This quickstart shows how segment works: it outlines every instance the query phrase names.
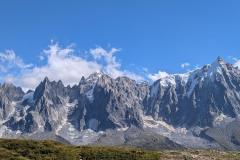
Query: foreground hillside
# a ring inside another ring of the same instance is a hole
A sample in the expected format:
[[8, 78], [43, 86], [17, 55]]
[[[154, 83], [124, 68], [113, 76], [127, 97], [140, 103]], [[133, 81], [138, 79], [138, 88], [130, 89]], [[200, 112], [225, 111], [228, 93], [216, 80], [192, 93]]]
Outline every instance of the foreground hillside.
[[85, 146], [83, 147], [77, 147], [66, 145], [61, 144], [53, 141], [43, 141], [21, 140], [14, 140], [0, 139], [0, 159], [7, 160], [27, 160], [32, 159], [36, 160], [40, 159], [47, 160], [80, 160], [78, 159], [87, 160], [148, 160], [163, 160], [167, 159], [169, 160], [174, 159], [181, 160], [190, 160], [194, 159], [201, 160], [216, 159], [220, 160], [224, 159], [229, 160], [240, 160], [240, 153], [236, 152], [231, 152], [199, 150], [162, 150], [158, 152], [156, 151], [146, 151], [138, 149], [128, 148], [118, 148], [96, 147]]

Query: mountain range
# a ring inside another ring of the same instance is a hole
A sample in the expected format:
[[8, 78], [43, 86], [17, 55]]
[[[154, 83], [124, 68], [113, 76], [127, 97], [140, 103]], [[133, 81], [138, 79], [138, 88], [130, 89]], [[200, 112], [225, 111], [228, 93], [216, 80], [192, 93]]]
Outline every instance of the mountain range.
[[239, 119], [240, 111], [240, 69], [226, 62], [219, 56], [213, 63], [183, 74], [167, 74], [161, 77], [156, 81], [150, 84], [146, 82], [137, 82], [127, 77], [112, 78], [106, 74], [100, 72], [91, 74], [89, 77], [79, 77], [79, 83], [73, 86], [66, 86], [60, 81], [50, 81], [47, 77], [38, 85], [34, 91], [30, 90], [25, 93], [21, 88], [9, 83], [4, 83], [0, 85], [0, 137], [7, 138], [51, 139], [76, 145], [134, 146], [150, 149], [171, 148], [192, 148], [240, 150], [240, 123]]

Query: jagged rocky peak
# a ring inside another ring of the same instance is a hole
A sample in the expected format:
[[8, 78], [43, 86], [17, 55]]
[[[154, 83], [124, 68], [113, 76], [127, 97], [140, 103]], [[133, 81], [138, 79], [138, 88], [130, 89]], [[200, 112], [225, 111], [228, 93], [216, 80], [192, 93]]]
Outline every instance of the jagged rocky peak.
[[169, 74], [165, 72], [161, 72], [158, 82], [159, 82], [161, 86], [166, 87], [176, 85], [175, 78], [176, 77], [172, 74]]
[[220, 56], [218, 56], [216, 60], [218, 63], [225, 63], [223, 58]]
[[217, 57], [217, 58], [213, 63], [203, 66], [201, 70], [204, 72], [208, 72], [208, 75], [212, 76], [211, 75], [211, 74], [216, 73], [222, 73], [222, 70], [225, 69], [226, 69], [227, 65], [227, 64], [224, 60], [223, 58], [219, 57]]
[[132, 83], [136, 83], [136, 81], [132, 79], [128, 78], [130, 77], [123, 76], [119, 76], [121, 77], [117, 77], [115, 80], [118, 82], [125, 82]]
[[1, 85], [0, 86], [0, 120], [5, 120], [14, 110], [16, 106], [16, 103], [21, 100], [24, 95], [24, 93], [20, 87], [17, 87], [10, 83], [5, 83]]
[[177, 88], [177, 87], [185, 85], [188, 81], [190, 76], [193, 71], [192, 71], [185, 73], [171, 74], [164, 72], [160, 72], [159, 79], [152, 84], [151, 88], [155, 90], [156, 90], [156, 86], [157, 88], [161, 87], [159, 88], [164, 88], [166, 89], [170, 87]]
[[16, 111], [17, 119], [13, 118], [6, 122], [7, 125], [14, 130], [20, 130], [24, 132], [33, 132], [38, 130], [51, 131], [57, 128], [57, 127], [65, 117], [66, 115], [64, 106], [68, 103], [67, 100], [68, 95], [71, 88], [65, 87], [61, 81], [50, 81], [46, 76], [43, 81], [37, 86], [34, 92], [31, 91], [24, 95], [21, 105], [23, 106], [22, 110]]
[[233, 68], [233, 66], [232, 65], [225, 62], [223, 58], [219, 57], [217, 57], [215, 61], [211, 64], [206, 65], [199, 69], [198, 69], [181, 74], [171, 74], [164, 72], [160, 72], [159, 75], [159, 79], [153, 83], [152, 87], [150, 87], [154, 90], [156, 90], [156, 86], [158, 89], [159, 87], [163, 88], [174, 87], [178, 87], [178, 85], [182, 85], [181, 86], [188, 84], [186, 83], [198, 83], [195, 81], [201, 81], [205, 79], [211, 78], [211, 80], [215, 80], [213, 79], [217, 76], [215, 75], [221, 74], [224, 72], [222, 71], [232, 70]]
[[227, 117], [235, 118], [240, 112], [239, 104], [240, 102], [240, 72], [230, 64], [227, 63], [219, 56], [212, 64], [206, 65], [199, 69], [181, 75], [177, 74], [172, 74], [162, 73], [160, 79], [154, 82], [151, 86], [145, 109], [145, 112], [157, 119], [159, 118], [176, 125], [183, 124], [189, 127], [196, 126], [204, 127], [213, 125], [218, 116], [223, 115]]
[[45, 77], [43, 81], [39, 84], [35, 90], [34, 95], [34, 99], [38, 99], [39, 98], [42, 96], [43, 96], [44, 92], [45, 91], [47, 86], [49, 82], [49, 81], [48, 77]]
[[100, 72], [97, 72], [90, 74], [86, 79], [83, 75], [82, 77], [78, 85], [79, 86], [74, 86], [73, 88], [75, 92], [74, 94], [76, 95], [78, 91], [79, 90], [80, 90], [80, 94], [85, 94], [90, 101], [92, 101], [94, 97], [93, 96], [93, 92], [95, 87], [99, 80], [107, 76], [104, 73]]
[[25, 93], [24, 92], [21, 88], [22, 87], [17, 87], [11, 83], [6, 83], [8, 82], [4, 83], [1, 85], [0, 86], [0, 94], [3, 95], [7, 96], [10, 100], [17, 101], [21, 100], [22, 96], [23, 97]]
[[80, 82], [79, 81], [79, 86], [84, 85], [95, 85], [98, 81], [102, 80], [103, 81], [106, 79], [110, 79], [111, 77], [106, 74], [102, 72], [95, 72], [91, 74], [87, 77], [82, 76]]
[[190, 92], [197, 84], [202, 83], [213, 83], [217, 82], [220, 83], [220, 82], [225, 84], [226, 85], [232, 85], [231, 81], [235, 79], [240, 76], [240, 71], [231, 64], [227, 63], [220, 57], [219, 57], [211, 64], [206, 65], [201, 68], [194, 71], [190, 74], [187, 86], [189, 88]]
[[183, 101], [188, 104], [186, 105], [188, 109], [192, 111], [187, 114], [189, 114], [187, 122], [191, 125], [212, 126], [221, 114], [225, 117], [236, 118], [240, 111], [239, 104], [240, 100], [239, 95], [240, 86], [239, 88], [240, 80], [240, 75], [239, 71], [230, 64], [226, 63], [222, 58], [219, 57], [211, 64], [203, 67], [193, 72], [187, 86], [187, 93], [188, 99]]
[[34, 93], [34, 99], [39, 99], [41, 97], [45, 95], [46, 96], [50, 98], [52, 97], [56, 97], [57, 95], [60, 96], [66, 96], [68, 87], [65, 87], [60, 79], [58, 82], [54, 81], [51, 81], [47, 78], [49, 77], [45, 77], [43, 81], [38, 85]]
[[[126, 77], [119, 77], [114, 79], [107, 75], [102, 73], [95, 73], [84, 79], [82, 79], [80, 85], [80, 96], [84, 97], [80, 99], [78, 107], [76, 109], [70, 117], [72, 117], [72, 123], [79, 128], [89, 128], [97, 131], [102, 130], [117, 128], [128, 127], [132, 125], [138, 126], [142, 126], [142, 121], [140, 116], [139, 109], [142, 108], [142, 100], [147, 94], [143, 95], [146, 91], [133, 80]], [[88, 100], [86, 102], [85, 96]]]
[[218, 72], [216, 73], [221, 73], [223, 68], [227, 65], [226, 64], [224, 60], [220, 57], [217, 57], [217, 58], [212, 64], [204, 66], [202, 69], [203, 71], [207, 71], [210, 76], [212, 76], [210, 75], [214, 73]]
[[87, 77], [86, 81], [91, 81], [95, 82], [100, 78], [103, 76], [107, 75], [102, 72], [95, 72], [91, 74]]
[[86, 81], [85, 77], [83, 75], [80, 80], [79, 85], [80, 85]]
[[129, 78], [125, 76], [120, 76], [122, 77], [117, 77], [115, 80], [116, 84], [116, 88], [118, 88], [118, 89], [127, 93], [130, 93], [135, 96], [132, 98], [136, 98], [141, 101], [142, 100], [146, 97], [149, 92], [149, 85], [147, 83], [141, 82], [143, 83], [138, 83], [138, 82]]

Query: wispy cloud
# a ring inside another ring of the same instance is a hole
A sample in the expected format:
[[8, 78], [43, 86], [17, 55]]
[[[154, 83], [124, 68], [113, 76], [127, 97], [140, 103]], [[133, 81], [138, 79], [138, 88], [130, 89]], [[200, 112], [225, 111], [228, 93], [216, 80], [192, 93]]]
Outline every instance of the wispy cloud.
[[[82, 76], [88, 77], [92, 73], [101, 71], [115, 78], [119, 76], [127, 76], [133, 79], [138, 80], [143, 80], [144, 78], [134, 73], [127, 70], [123, 70], [120, 63], [118, 62], [115, 54], [121, 50], [112, 47], [109, 51], [101, 47], [94, 48], [87, 51], [91, 58], [89, 59], [78, 56], [73, 46], [62, 47], [57, 43], [51, 43], [43, 52], [40, 56], [42, 60], [46, 60], [45, 64], [38, 66], [34, 66], [25, 64], [21, 58], [17, 57], [13, 51], [8, 51], [4, 54], [0, 54], [0, 70], [5, 71], [4, 80], [9, 81], [21, 86], [25, 89], [34, 89], [44, 77], [48, 77], [52, 80], [62, 80], [65, 85], [71, 84], [69, 85], [77, 84], [80, 80]], [[18, 74], [10, 72], [6, 67], [3, 62], [7, 62], [9, 66], [14, 65], [19, 68]]]
[[190, 66], [190, 63], [186, 62], [184, 64], [183, 62], [180, 66], [182, 67], [180, 68], [186, 68]]
[[7, 72], [12, 69], [14, 68], [18, 68], [23, 69], [33, 66], [30, 64], [25, 64], [21, 58], [17, 56], [16, 55], [14, 51], [10, 50], [6, 50], [5, 52], [0, 53], [0, 72]]
[[22, 59], [16, 55], [14, 51], [10, 50], [7, 50], [3, 52], [0, 52], [0, 81], [13, 82], [13, 80], [16, 75], [17, 74], [21, 73], [22, 70], [25, 70], [32, 67], [32, 64], [28, 64], [24, 63]]
[[122, 70], [121, 68], [121, 64], [118, 62], [116, 57], [115, 54], [121, 50], [119, 49], [113, 48], [109, 51], [106, 50], [101, 47], [98, 47], [90, 50], [90, 54], [93, 56], [96, 61], [104, 61], [104, 63], [102, 66], [102, 71], [108, 74], [114, 78], [121, 76], [127, 76], [138, 81], [140, 81], [144, 80], [144, 78], [134, 73], [127, 70]]
[[18, 81], [17, 83], [25, 88], [27, 88], [34, 89], [41, 80], [45, 77], [49, 77], [49, 79], [54, 80], [62, 80], [64, 84], [68, 84], [72, 85], [78, 83], [81, 76], [87, 76], [91, 73], [101, 70], [101, 66], [95, 62], [91, 61], [88, 61], [80, 57], [74, 55], [74, 49], [70, 47], [65, 48], [61, 48], [58, 44], [51, 44], [47, 49], [42, 52], [44, 52], [47, 63], [41, 66], [36, 66], [30, 69], [29, 69], [22, 71], [21, 75], [18, 76]]
[[166, 72], [162, 71], [158, 71], [157, 73], [153, 74], [149, 74], [148, 77], [150, 80], [155, 81], [159, 79], [168, 77], [170, 75]]
[[229, 57], [233, 62], [234, 60], [233, 66], [240, 68], [240, 59], [232, 56], [229, 56]]

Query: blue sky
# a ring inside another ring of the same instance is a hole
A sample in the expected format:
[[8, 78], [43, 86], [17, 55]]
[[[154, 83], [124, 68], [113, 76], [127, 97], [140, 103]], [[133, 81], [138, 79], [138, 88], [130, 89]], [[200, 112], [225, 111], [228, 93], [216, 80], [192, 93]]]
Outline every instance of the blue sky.
[[[63, 49], [74, 43], [74, 54], [80, 56], [85, 56], [86, 52], [99, 47], [109, 52], [113, 48], [120, 49], [113, 57], [121, 67], [121, 71], [131, 72], [142, 75], [143, 73], [143, 68], [147, 68], [149, 73], [153, 74], [159, 71], [166, 71], [171, 73], [182, 72], [192, 69], [197, 65], [201, 65], [209, 63], [215, 60], [217, 56], [222, 56], [226, 61], [234, 62], [233, 58], [240, 58], [240, 1], [236, 0], [152, 0], [143, 0], [139, 1], [135, 0], [64, 0], [43, 0], [39, 1], [25, 0], [20, 1], [14, 0], [4, 0], [0, 2], [0, 52], [4, 53], [8, 50], [14, 51], [14, 53], [26, 67], [45, 66], [48, 60], [40, 60], [39, 56], [46, 50], [53, 40], [52, 44], [58, 42]], [[16, 69], [12, 68], [7, 73], [15, 76]], [[106, 60], [102, 56], [103, 60], [98, 59], [99, 63]], [[92, 57], [92, 61], [97, 60]], [[185, 63], [185, 67], [180, 66]]]

